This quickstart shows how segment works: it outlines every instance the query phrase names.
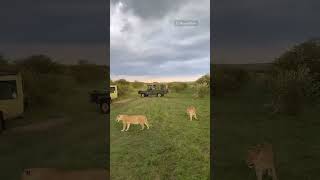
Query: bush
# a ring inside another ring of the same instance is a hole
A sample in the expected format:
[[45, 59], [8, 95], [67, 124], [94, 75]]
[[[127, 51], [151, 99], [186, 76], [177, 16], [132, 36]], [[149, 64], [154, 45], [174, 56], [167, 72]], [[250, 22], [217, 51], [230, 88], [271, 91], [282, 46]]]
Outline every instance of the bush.
[[44, 105], [53, 103], [54, 99], [64, 100], [66, 96], [70, 95], [72, 93], [74, 85], [74, 81], [72, 77], [64, 76], [65, 75], [49, 74], [42, 74], [33, 72], [28, 70], [24, 70], [22, 73], [24, 93], [27, 98], [30, 105]]
[[178, 93], [183, 91], [184, 90], [188, 87], [188, 84], [187, 83], [179, 82], [175, 82], [173, 83], [169, 83], [168, 87], [170, 90], [174, 90], [173, 91]]
[[313, 84], [312, 76], [310, 74], [310, 69], [305, 66], [299, 66], [297, 71], [293, 70], [286, 70], [278, 69], [273, 72], [270, 82], [269, 87], [270, 87], [273, 101], [272, 105], [275, 112], [283, 112], [289, 114], [297, 114], [302, 111], [304, 106], [308, 101], [308, 97], [313, 96], [311, 91], [309, 90], [309, 86]]
[[132, 88], [130, 84], [130, 82], [129, 82], [124, 79], [119, 79], [121, 80], [118, 80], [114, 82], [117, 86], [118, 90], [118, 94], [121, 98], [121, 96], [125, 96], [130, 94], [131, 91], [132, 93]]
[[217, 68], [213, 70], [214, 72], [213, 77], [213, 81], [211, 85], [212, 86], [214, 95], [223, 95], [226, 93], [235, 92], [240, 90], [246, 84], [249, 79], [249, 74], [245, 70], [232, 68]]
[[139, 88], [143, 87], [144, 83], [143, 82], [135, 81], [132, 83], [132, 87], [135, 88]]
[[82, 84], [94, 82], [107, 81], [108, 79], [107, 77], [108, 71], [107, 67], [103, 66], [94, 65], [90, 64], [82, 64], [80, 65], [75, 65], [71, 67], [70, 68], [71, 74], [75, 79], [77, 82]]
[[210, 76], [211, 75], [208, 74], [204, 75], [197, 80], [196, 81], [197, 84], [204, 84], [208, 86], [210, 85]]
[[196, 93], [197, 97], [202, 98], [207, 96], [210, 95], [210, 90], [209, 86], [208, 86], [204, 84], [197, 84], [196, 87]]

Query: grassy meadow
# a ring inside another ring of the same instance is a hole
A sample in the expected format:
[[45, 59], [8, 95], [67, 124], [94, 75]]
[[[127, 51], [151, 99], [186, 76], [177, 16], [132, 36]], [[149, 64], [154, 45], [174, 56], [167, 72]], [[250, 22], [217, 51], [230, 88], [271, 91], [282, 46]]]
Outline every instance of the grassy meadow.
[[108, 148], [106, 147], [108, 130], [107, 115], [101, 114], [96, 105], [89, 102], [89, 97], [88, 92], [94, 89], [101, 89], [105, 86], [105, 83], [79, 84], [73, 88], [72, 95], [64, 96], [56, 96], [54, 101], [50, 105], [44, 106], [31, 107], [24, 113], [24, 118], [8, 121], [8, 129], [6, 133], [0, 135], [0, 180], [19, 180], [23, 169], [35, 167], [44, 167], [70, 169], [104, 168], [108, 167]]
[[[179, 93], [171, 92], [163, 97], [149, 97], [141, 98], [135, 90], [130, 95], [128, 101], [124, 101], [112, 104], [111, 108], [110, 121], [110, 171], [112, 180], [124, 180], [128, 179], [133, 180], [149, 179], [164, 180], [184, 180], [188, 179], [193, 180], [209, 179], [210, 169], [210, 100], [209, 96], [202, 98], [192, 98], [193, 92], [189, 88]], [[115, 119], [118, 114], [126, 114], [130, 115], [139, 114], [146, 115], [150, 125], [150, 129], [145, 128], [142, 132], [140, 125], [131, 125], [127, 132], [121, 132], [122, 126], [122, 122], [117, 123]], [[199, 121], [195, 120], [190, 122], [185, 110], [190, 105], [194, 105], [198, 111], [198, 117]]]
[[319, 117], [320, 108], [319, 104], [305, 108], [303, 112], [296, 116], [281, 114], [274, 114], [264, 105], [271, 102], [271, 96], [261, 80], [257, 79], [254, 81], [249, 81], [239, 90], [222, 96], [212, 97], [214, 106], [212, 112], [212, 117], [214, 121], [212, 132], [214, 132], [214, 152], [213, 156], [214, 162], [214, 171], [215, 179], [224, 180], [255, 180], [256, 178], [254, 169], [249, 169], [246, 164], [245, 160], [248, 147], [265, 141], [273, 144], [277, 174], [280, 180], [314, 180], [319, 178], [320, 144], [318, 137], [320, 126]]

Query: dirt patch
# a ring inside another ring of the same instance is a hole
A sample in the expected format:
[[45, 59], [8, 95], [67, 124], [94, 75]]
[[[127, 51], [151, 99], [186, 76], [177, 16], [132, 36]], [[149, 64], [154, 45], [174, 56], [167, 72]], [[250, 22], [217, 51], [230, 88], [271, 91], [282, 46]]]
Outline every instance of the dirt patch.
[[55, 118], [50, 118], [50, 119], [44, 122], [36, 123], [19, 127], [13, 128], [6, 131], [8, 133], [15, 133], [24, 132], [28, 132], [33, 131], [31, 132], [38, 131], [44, 131], [49, 129], [66, 123], [67, 121], [67, 119], [65, 118], [53, 119]]

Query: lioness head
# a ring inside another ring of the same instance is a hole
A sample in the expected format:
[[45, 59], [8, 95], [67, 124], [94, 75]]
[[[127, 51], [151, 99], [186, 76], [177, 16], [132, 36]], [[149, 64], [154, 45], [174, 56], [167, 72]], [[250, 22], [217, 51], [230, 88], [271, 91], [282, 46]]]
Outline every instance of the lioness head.
[[121, 119], [122, 121], [123, 115], [119, 115], [116, 117], [116, 121], [119, 122]]
[[261, 149], [261, 145], [257, 145], [257, 146], [252, 147], [248, 149], [247, 153], [247, 157], [246, 162], [249, 168], [253, 168], [257, 159]]

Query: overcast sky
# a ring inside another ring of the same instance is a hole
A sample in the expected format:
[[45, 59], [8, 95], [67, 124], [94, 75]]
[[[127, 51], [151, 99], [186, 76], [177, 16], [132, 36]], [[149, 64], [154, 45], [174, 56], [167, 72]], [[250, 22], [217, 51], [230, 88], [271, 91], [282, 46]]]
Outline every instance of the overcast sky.
[[12, 58], [18, 58], [40, 53], [49, 55], [55, 60], [65, 63], [73, 63], [80, 59], [88, 59], [91, 63], [106, 64], [108, 62], [106, 50], [106, 40], [108, 36], [108, 27], [106, 22], [109, 14], [106, 1], [102, 0], [12, 0], [1, 0], [0, 11], [0, 52], [6, 56]]
[[287, 49], [297, 43], [300, 43], [312, 37], [320, 37], [320, 1], [318, 0], [230, 0], [214, 0], [211, 11], [213, 12], [211, 20], [212, 24], [212, 51], [215, 63], [254, 63], [269, 62], [273, 60]]
[[[56, 60], [67, 63], [71, 63], [81, 58], [89, 59], [92, 63], [106, 64], [108, 60], [106, 41], [108, 34], [107, 20], [109, 14], [106, 1], [99, 0], [1, 0], [0, 13], [1, 26], [0, 31], [0, 52], [9, 57], [21, 57], [41, 53], [48, 54]], [[212, 48], [211, 52], [216, 63], [246, 63], [267, 62], [271, 61], [289, 47], [312, 37], [320, 37], [320, 0], [212, 0], [211, 13]], [[194, 48], [186, 44], [192, 41], [195, 47], [204, 46], [206, 35], [204, 29], [206, 20], [200, 22], [200, 26], [188, 29], [173, 27], [170, 21], [177, 17], [182, 18], [192, 18], [205, 19], [208, 9], [208, 2], [193, 0], [193, 5], [188, 5], [189, 0], [126, 0], [124, 10], [115, 14], [121, 16], [125, 14], [130, 15], [129, 21], [123, 24], [134, 24], [125, 26], [122, 30], [128, 40], [124, 42], [117, 34], [113, 39], [120, 39], [115, 47], [127, 42], [129, 52], [121, 54], [121, 49], [113, 49], [113, 56], [123, 60], [130, 52], [130, 59], [140, 51], [146, 52], [144, 58], [137, 58], [136, 65], [143, 62], [149, 56], [158, 56], [153, 60], [166, 59], [160, 56], [180, 48], [191, 58], [199, 57], [196, 54], [203, 54], [200, 48]], [[177, 59], [184, 54], [170, 54]], [[180, 71], [188, 72], [186, 67], [179, 67]], [[118, 1], [112, 1], [114, 10]], [[125, 32], [140, 32], [131, 35]], [[156, 72], [149, 66], [148, 71]], [[165, 44], [165, 49], [159, 49], [158, 46], [164, 47]], [[118, 72], [122, 67], [118, 66]], [[129, 70], [134, 71], [135, 67]], [[178, 32], [182, 32], [179, 37]], [[136, 40], [140, 44], [135, 44]], [[173, 63], [178, 61], [169, 61]]]
[[[129, 80], [156, 81], [191, 81], [196, 79], [210, 71], [210, 0], [200, 0], [196, 1], [190, 0], [166, 0], [162, 1], [154, 0], [123, 0], [121, 1], [112, 1], [110, 8], [110, 48], [111, 78], [114, 79], [124, 78]], [[175, 20], [191, 20], [198, 23], [193, 26], [175, 26]]]

